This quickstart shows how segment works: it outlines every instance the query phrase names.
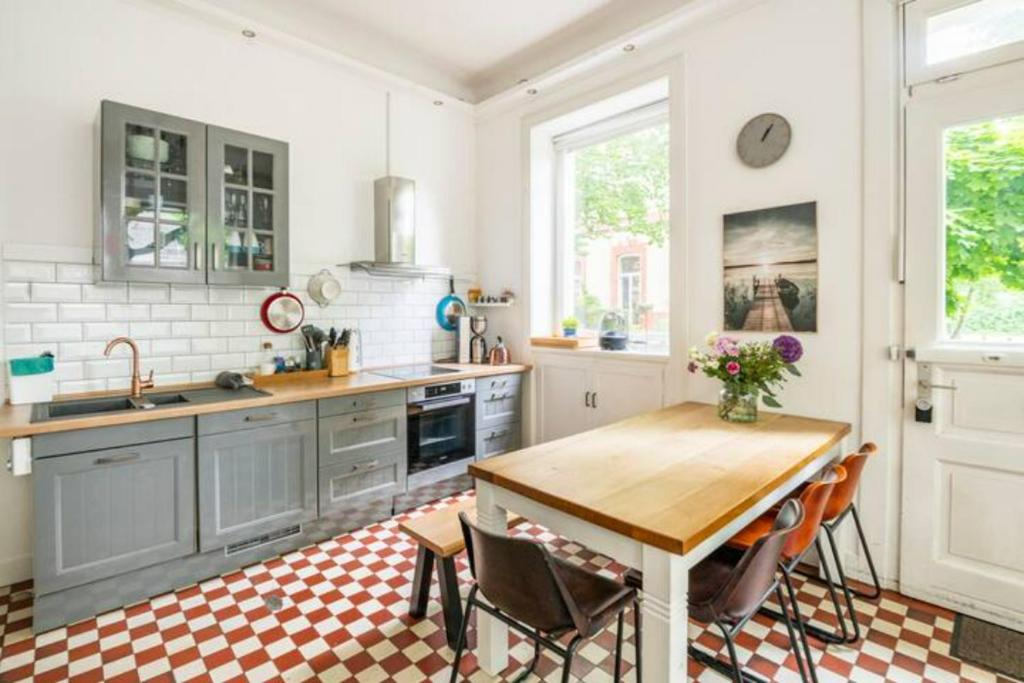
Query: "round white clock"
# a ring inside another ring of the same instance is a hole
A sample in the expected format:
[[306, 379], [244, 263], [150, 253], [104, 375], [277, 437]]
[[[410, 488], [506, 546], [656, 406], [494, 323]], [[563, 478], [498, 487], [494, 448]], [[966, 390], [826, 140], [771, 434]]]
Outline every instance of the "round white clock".
[[789, 122], [781, 115], [774, 113], [764, 113], [753, 118], [744, 125], [737, 138], [736, 146], [737, 154], [746, 165], [755, 168], [763, 168], [775, 162], [785, 154], [791, 142], [791, 128]]

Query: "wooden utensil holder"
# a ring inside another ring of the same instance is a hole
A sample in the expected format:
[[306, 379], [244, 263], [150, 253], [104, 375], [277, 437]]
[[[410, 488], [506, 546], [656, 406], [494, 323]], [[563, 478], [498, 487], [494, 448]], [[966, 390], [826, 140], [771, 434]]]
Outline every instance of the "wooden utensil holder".
[[349, 348], [338, 347], [340, 348], [329, 348], [327, 351], [327, 362], [328, 376], [335, 377], [347, 376], [349, 373]]

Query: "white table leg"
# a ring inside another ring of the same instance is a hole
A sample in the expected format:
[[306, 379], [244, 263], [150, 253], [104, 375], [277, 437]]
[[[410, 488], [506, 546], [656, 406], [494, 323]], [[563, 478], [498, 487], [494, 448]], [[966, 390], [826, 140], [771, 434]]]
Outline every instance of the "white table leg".
[[660, 683], [682, 683], [687, 680], [687, 606], [688, 570], [683, 556], [671, 554], [659, 549], [645, 545], [642, 550], [644, 587], [642, 604], [643, 620], [643, 667], [645, 680]]
[[[508, 627], [503, 622], [477, 609], [476, 613], [477, 635], [477, 659], [482, 670], [491, 675], [497, 675], [508, 666]], [[477, 513], [478, 525], [483, 529], [492, 533], [506, 535], [508, 530], [507, 511], [495, 503], [493, 488], [488, 482], [477, 480], [476, 485]]]

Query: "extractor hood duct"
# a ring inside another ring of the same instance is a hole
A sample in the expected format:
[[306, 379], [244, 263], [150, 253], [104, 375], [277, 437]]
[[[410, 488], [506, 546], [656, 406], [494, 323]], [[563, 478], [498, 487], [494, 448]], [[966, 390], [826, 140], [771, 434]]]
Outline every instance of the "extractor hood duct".
[[386, 152], [388, 175], [374, 180], [374, 235], [375, 257], [373, 261], [359, 261], [347, 264], [350, 268], [362, 270], [374, 276], [395, 277], [450, 277], [450, 269], [442, 267], [416, 265], [415, 182], [410, 179], [390, 175], [390, 93], [387, 98]]

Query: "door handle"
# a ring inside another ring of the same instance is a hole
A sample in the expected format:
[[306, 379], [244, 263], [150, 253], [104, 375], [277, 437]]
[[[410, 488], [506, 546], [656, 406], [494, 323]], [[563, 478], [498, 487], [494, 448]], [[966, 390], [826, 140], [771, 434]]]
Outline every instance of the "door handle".
[[204, 249], [202, 244], [198, 242], [194, 242], [193, 247], [194, 270], [202, 270], [202, 260]]
[[264, 422], [273, 420], [277, 418], [277, 412], [271, 412], [266, 414], [258, 415], [247, 415], [244, 419], [244, 421], [249, 422]]
[[219, 260], [218, 256], [219, 252], [217, 243], [213, 243], [210, 247], [211, 248], [210, 265], [210, 269], [214, 271], [218, 270], [219, 266]]
[[591, 393], [589, 390], [585, 392], [585, 407], [591, 407], [590, 400]]
[[94, 462], [95, 465], [99, 465], [118, 464], [136, 461], [142, 457], [137, 453], [130, 453], [116, 456], [112, 456], [97, 458]]
[[597, 409], [598, 405], [597, 400], [598, 395], [597, 392], [593, 392], [591, 400], [591, 407], [595, 409]]

